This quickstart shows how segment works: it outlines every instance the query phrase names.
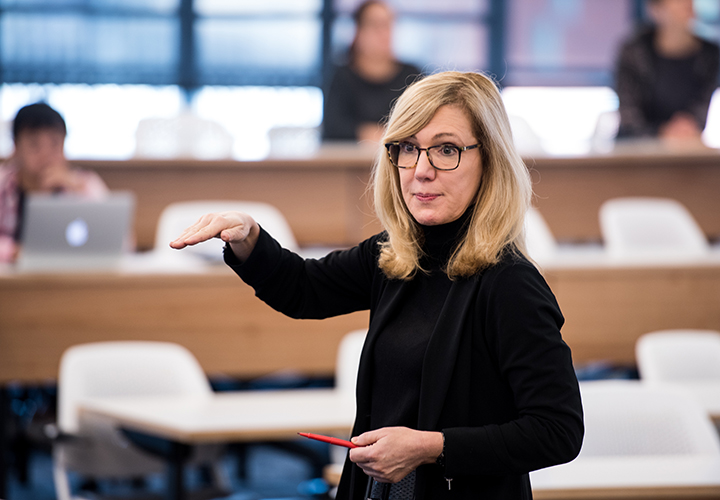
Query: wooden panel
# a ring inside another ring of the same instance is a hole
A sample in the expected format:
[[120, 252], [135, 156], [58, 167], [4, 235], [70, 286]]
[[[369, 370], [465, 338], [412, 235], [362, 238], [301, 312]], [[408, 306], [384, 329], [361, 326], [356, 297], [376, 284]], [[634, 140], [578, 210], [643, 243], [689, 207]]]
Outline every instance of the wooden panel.
[[333, 375], [338, 340], [347, 332], [367, 326], [368, 314], [363, 312], [325, 320], [292, 320], [273, 310], [256, 298], [252, 289], [229, 271], [205, 276], [172, 276], [90, 275], [21, 277], [0, 279], [0, 381], [56, 378], [60, 356], [65, 349], [77, 343], [111, 340], [152, 340], [177, 342], [190, 349], [208, 373], [242, 376], [254, 376], [287, 369], [313, 375]]
[[[175, 201], [206, 199], [243, 199], [268, 202], [277, 206], [286, 215], [300, 245], [352, 245], [381, 230], [371, 207], [371, 195], [366, 190], [372, 163], [372, 155], [365, 149], [311, 159], [258, 161], [254, 162], [178, 160], [78, 161], [79, 166], [96, 170], [112, 189], [134, 190], [138, 198], [136, 226], [138, 248], [145, 249], [153, 247], [157, 219], [164, 206]], [[605, 200], [621, 196], [654, 196], [675, 198], [687, 206], [710, 238], [720, 240], [720, 154], [713, 149], [701, 153], [689, 154], [613, 155], [597, 157], [541, 158], [526, 160], [533, 178], [537, 205], [557, 239], [568, 241], [600, 241], [598, 210]]]
[[687, 500], [720, 500], [720, 486], [699, 486], [687, 485], [685, 486], [606, 488], [569, 489], [547, 490], [533, 490], [533, 499], [538, 500]]
[[370, 211], [362, 197], [369, 173], [369, 164], [365, 161], [359, 170], [351, 164], [345, 168], [332, 168], [326, 164], [251, 162], [189, 162], [185, 163], [165, 162], [78, 162], [97, 171], [112, 190], [132, 190], [138, 198], [135, 227], [138, 247], [142, 249], [152, 248], [158, 219], [163, 208], [172, 202], [194, 200], [236, 200], [263, 201], [275, 205], [287, 218], [301, 245], [326, 244], [348, 245], [361, 241], [362, 214]]
[[[141, 339], [174, 341], [186, 346], [196, 355], [207, 372], [244, 376], [253, 376], [291, 368], [307, 374], [329, 375], [334, 371], [335, 354], [340, 338], [349, 331], [367, 326], [368, 314], [363, 312], [325, 320], [293, 320], [271, 309], [254, 296], [254, 292], [229, 270], [219, 270], [205, 275], [8, 275], [0, 277], [0, 380], [36, 380], [56, 377], [61, 352], [73, 344], [100, 340]], [[566, 320], [562, 335], [571, 348], [576, 365], [598, 360], [622, 363], [634, 362], [634, 345], [639, 336], [649, 331], [671, 328], [720, 329], [720, 266], [681, 267], [550, 269], [545, 271], [546, 279], [556, 295]]]
[[545, 276], [559, 303], [566, 320], [562, 333], [565, 340], [572, 349], [575, 363], [599, 360], [609, 360], [621, 363], [634, 363], [634, 344], [642, 334], [655, 330], [675, 328], [696, 328], [720, 330], [720, 266], [703, 267], [673, 267], [570, 269], [546, 270]]

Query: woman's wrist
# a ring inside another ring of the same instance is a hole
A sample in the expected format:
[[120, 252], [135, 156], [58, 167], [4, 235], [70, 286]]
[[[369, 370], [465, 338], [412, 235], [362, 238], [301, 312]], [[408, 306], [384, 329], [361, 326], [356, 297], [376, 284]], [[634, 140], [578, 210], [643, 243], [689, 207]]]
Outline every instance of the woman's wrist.
[[256, 246], [260, 233], [260, 227], [254, 220], [246, 238], [238, 242], [230, 242], [228, 243], [233, 252], [238, 259], [243, 262], [248, 258]]
[[432, 464], [437, 463], [438, 458], [444, 451], [444, 436], [442, 432], [429, 431], [424, 433], [425, 435], [423, 440], [425, 451], [423, 464]]

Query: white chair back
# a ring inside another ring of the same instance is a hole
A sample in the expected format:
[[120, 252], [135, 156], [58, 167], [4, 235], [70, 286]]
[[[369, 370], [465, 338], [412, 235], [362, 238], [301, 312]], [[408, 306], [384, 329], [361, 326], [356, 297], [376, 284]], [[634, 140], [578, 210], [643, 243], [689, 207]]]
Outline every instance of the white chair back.
[[61, 431], [68, 433], [78, 432], [78, 405], [80, 401], [95, 398], [130, 396], [178, 395], [211, 396], [212, 389], [201, 367], [195, 358], [186, 348], [173, 343], [142, 341], [84, 343], [74, 346], [65, 351], [61, 359], [58, 386], [58, 425]]
[[354, 400], [356, 387], [358, 370], [361, 352], [366, 338], [367, 329], [353, 331], [345, 335], [341, 341], [338, 350], [336, 364], [336, 389], [342, 394], [353, 400]]
[[585, 436], [580, 455], [572, 462], [531, 472], [531, 481], [534, 490], [590, 489], [607, 488], [720, 485], [720, 441], [711, 420], [695, 399], [679, 391], [664, 387], [652, 387], [637, 381], [598, 381], [580, 383], [585, 419]]
[[636, 358], [640, 374], [642, 379], [649, 382], [690, 382], [711, 381], [720, 382], [720, 332], [708, 330], [668, 330], [649, 333], [640, 337], [636, 344]]
[[525, 233], [526, 245], [529, 256], [535, 261], [540, 263], [553, 257], [557, 251], [557, 243], [550, 229], [545, 220], [538, 210], [532, 206], [528, 211], [525, 218]]
[[673, 199], [653, 198], [618, 198], [604, 202], [600, 209], [600, 225], [608, 256], [619, 258], [683, 257], [694, 258], [705, 256], [710, 249], [704, 234], [686, 207]]
[[600, 381], [580, 383], [585, 415], [586, 431], [580, 458], [603, 456], [626, 456], [706, 454], [720, 455], [720, 440], [707, 414], [693, 398], [682, 393], [665, 388], [647, 386], [636, 381]]
[[226, 128], [219, 123], [202, 118], [190, 112], [183, 112], [173, 118], [149, 118], [141, 120], [138, 124], [135, 135], [136, 141], [135, 156], [149, 158], [194, 158], [206, 160], [228, 159], [232, 157], [234, 138]]
[[[161, 214], [156, 232], [155, 251], [168, 255], [174, 255], [179, 252], [169, 247], [169, 242], [177, 238], [188, 227], [195, 223], [205, 214], [218, 212], [233, 211], [243, 212], [250, 215], [285, 248], [294, 251], [298, 251], [298, 244], [292, 231], [285, 217], [276, 207], [263, 202], [207, 200], [208, 201], [191, 201], [174, 203], [167, 206]], [[213, 260], [221, 260], [224, 241], [216, 238], [181, 250], [189, 253]]]

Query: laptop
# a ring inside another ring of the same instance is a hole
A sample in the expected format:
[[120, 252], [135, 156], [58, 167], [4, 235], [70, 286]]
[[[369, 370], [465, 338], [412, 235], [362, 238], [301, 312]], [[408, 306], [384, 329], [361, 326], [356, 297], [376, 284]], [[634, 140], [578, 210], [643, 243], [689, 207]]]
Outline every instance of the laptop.
[[16, 268], [21, 271], [54, 271], [101, 270], [117, 268], [124, 253], [130, 248], [135, 201], [134, 195], [129, 192], [117, 191], [95, 200], [68, 195], [37, 194], [26, 197], [21, 247]]

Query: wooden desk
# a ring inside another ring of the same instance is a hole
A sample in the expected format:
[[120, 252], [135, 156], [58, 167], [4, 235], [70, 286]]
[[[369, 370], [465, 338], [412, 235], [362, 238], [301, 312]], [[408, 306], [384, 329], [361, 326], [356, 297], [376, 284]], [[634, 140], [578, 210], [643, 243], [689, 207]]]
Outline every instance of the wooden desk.
[[[134, 191], [137, 197], [136, 233], [139, 249], [147, 249], [153, 247], [156, 224], [162, 209], [171, 202], [202, 199], [240, 199], [270, 202], [284, 213], [301, 245], [352, 245], [380, 230], [366, 189], [372, 164], [373, 153], [364, 148], [325, 152], [311, 159], [271, 159], [259, 161], [140, 160], [116, 161], [75, 161], [78, 165], [98, 172], [112, 189]], [[709, 150], [698, 153], [632, 153], [587, 157], [526, 159], [533, 178], [537, 205], [557, 239], [571, 241], [600, 241], [598, 210], [604, 200], [621, 196], [654, 196], [675, 198], [687, 206], [710, 238], [720, 239], [720, 151]]]
[[372, 161], [366, 151], [361, 150], [337, 157], [293, 160], [233, 161], [159, 160], [99, 161], [76, 161], [76, 165], [97, 171], [112, 190], [133, 190], [137, 200], [135, 226], [138, 249], [149, 249], [153, 247], [158, 219], [163, 208], [172, 202], [204, 199], [262, 201], [274, 205], [284, 214], [301, 246], [322, 245], [350, 246], [378, 232], [380, 228], [373, 214], [373, 208], [364, 194], [368, 184]]
[[716, 500], [720, 499], [720, 486], [669, 486], [667, 487], [645, 487], [623, 488], [600, 488], [545, 490], [533, 490], [533, 498], [537, 500]]
[[165, 438], [171, 441], [177, 450], [169, 456], [167, 499], [172, 500], [182, 500], [185, 496], [183, 474], [185, 451], [181, 447], [195, 444], [268, 440], [286, 440], [298, 437], [297, 432], [311, 432], [349, 436], [355, 416], [354, 400], [339, 392], [331, 389], [280, 391], [252, 391], [232, 393], [218, 393], [206, 398], [190, 397], [135, 397], [91, 400], [82, 403], [79, 409], [81, 421], [84, 417], [109, 417], [122, 427]]
[[545, 276], [558, 301], [566, 320], [562, 331], [563, 337], [571, 348], [575, 363], [603, 360], [626, 364], [635, 364], [635, 343], [642, 334], [661, 329], [691, 328], [720, 330], [720, 263], [705, 265], [666, 265], [635, 267], [604, 265], [593, 267], [558, 267], [545, 269]]
[[[273, 310], [254, 296], [254, 291], [223, 266], [201, 274], [105, 274], [35, 275], [9, 274], [0, 276], [0, 383], [13, 380], [30, 382], [56, 378], [61, 353], [76, 343], [107, 340], [156, 340], [177, 342], [187, 347], [197, 358], [207, 373], [251, 377], [289, 368], [310, 375], [331, 376], [334, 371], [335, 357], [341, 337], [352, 330], [367, 327], [368, 312], [361, 312], [325, 320], [292, 320]], [[629, 268], [607, 266], [552, 268], [545, 269], [545, 277], [556, 296], [566, 319], [563, 336], [572, 349], [575, 364], [599, 360], [633, 364], [635, 342], [643, 333], [666, 328], [687, 328], [720, 329], [720, 264], [702, 266], [653, 266]]]
[[329, 433], [349, 437], [355, 417], [355, 403], [352, 398], [348, 399], [333, 389], [300, 389], [277, 391], [247, 391], [214, 393], [210, 398], [184, 397], [137, 397], [97, 399], [80, 403], [80, 415], [99, 415], [116, 419], [121, 426], [187, 444], [234, 442], [255, 442], [265, 440], [285, 440], [298, 438], [297, 432]]
[[222, 267], [197, 275], [138, 274], [4, 275], [0, 280], [0, 383], [15, 380], [31, 382], [57, 378], [61, 352], [77, 343], [108, 340], [151, 340], [176, 342], [185, 346], [196, 356], [207, 373], [246, 377], [268, 374], [277, 370], [295, 370], [307, 375], [333, 376], [338, 344], [343, 335], [353, 330], [367, 327], [368, 312], [361, 312], [325, 320], [292, 320], [273, 310], [254, 296], [254, 292], [227, 268]]

